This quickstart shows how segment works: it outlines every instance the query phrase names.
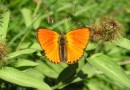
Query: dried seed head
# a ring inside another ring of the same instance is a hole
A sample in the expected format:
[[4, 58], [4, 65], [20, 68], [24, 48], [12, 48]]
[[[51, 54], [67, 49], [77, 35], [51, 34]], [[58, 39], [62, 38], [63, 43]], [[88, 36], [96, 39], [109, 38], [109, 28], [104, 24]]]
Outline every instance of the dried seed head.
[[116, 20], [109, 16], [104, 16], [106, 17], [102, 17], [96, 20], [94, 25], [92, 25], [92, 29], [91, 40], [95, 42], [97, 42], [101, 40], [105, 41], [109, 41], [114, 40], [124, 35], [124, 31], [122, 30], [124, 30], [122, 25], [117, 21]]
[[8, 54], [6, 52], [7, 50], [7, 48], [5, 43], [4, 42], [0, 42], [0, 60], [3, 60], [3, 57]]
[[8, 64], [8, 61], [4, 58], [8, 55], [7, 54], [8, 49], [5, 42], [0, 40], [0, 67], [2, 67]]

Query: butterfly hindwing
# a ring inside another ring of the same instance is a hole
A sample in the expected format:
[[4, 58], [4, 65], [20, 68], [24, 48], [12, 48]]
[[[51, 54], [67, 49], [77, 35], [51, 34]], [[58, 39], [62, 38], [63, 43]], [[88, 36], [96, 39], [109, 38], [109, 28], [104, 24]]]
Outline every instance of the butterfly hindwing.
[[45, 52], [45, 55], [51, 62], [56, 63], [60, 63], [59, 50], [59, 46], [58, 42], [59, 34], [51, 30], [41, 28], [37, 30], [37, 37], [42, 48]]
[[66, 38], [67, 42], [66, 45], [67, 49], [66, 47], [67, 55], [67, 59], [66, 63], [73, 63], [79, 60], [82, 56], [84, 52], [84, 50], [87, 44], [88, 44], [90, 33], [90, 29], [88, 28], [80, 28], [82, 29], [77, 29], [69, 32], [66, 34]]

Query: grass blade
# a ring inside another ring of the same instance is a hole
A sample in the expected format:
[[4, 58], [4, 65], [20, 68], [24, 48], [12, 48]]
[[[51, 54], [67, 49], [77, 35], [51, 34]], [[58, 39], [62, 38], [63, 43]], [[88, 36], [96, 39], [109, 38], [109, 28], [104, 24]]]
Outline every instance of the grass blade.
[[6, 59], [10, 59], [16, 57], [20, 55], [33, 53], [36, 52], [36, 49], [25, 49], [23, 50], [17, 51], [12, 53], [8, 55], [9, 56], [4, 58]]

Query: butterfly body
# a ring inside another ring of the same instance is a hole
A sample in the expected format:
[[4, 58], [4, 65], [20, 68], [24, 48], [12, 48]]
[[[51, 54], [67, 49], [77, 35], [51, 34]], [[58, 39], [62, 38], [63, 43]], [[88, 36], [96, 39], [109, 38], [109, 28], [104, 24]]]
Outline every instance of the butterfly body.
[[77, 62], [83, 55], [84, 51], [84, 50], [86, 47], [88, 43], [90, 34], [90, 28], [84, 28], [73, 30], [69, 32], [66, 34], [59, 34], [54, 31], [42, 28], [41, 28], [37, 30], [37, 37], [40, 44], [42, 48], [45, 52], [45, 54], [49, 61], [54, 62], [52, 63], [57, 63], [64, 62], [70, 64]]
[[66, 45], [67, 41], [66, 40], [65, 35], [61, 34], [59, 37], [59, 43], [58, 41], [59, 47], [59, 51], [60, 61], [62, 62], [66, 62], [66, 56], [67, 58], [66, 53]]

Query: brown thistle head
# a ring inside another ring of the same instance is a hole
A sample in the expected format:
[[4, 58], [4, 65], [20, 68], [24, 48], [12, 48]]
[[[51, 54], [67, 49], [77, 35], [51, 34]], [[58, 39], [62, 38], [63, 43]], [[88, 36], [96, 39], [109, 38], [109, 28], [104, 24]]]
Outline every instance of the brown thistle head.
[[102, 17], [96, 20], [94, 24], [93, 24], [91, 28], [92, 28], [91, 40], [95, 42], [97, 42], [101, 40], [104, 41], [110, 41], [115, 40], [120, 37], [124, 35], [124, 31], [122, 30], [124, 30], [122, 25], [116, 20], [109, 16], [106, 16]]

